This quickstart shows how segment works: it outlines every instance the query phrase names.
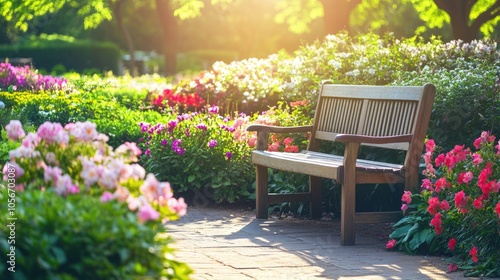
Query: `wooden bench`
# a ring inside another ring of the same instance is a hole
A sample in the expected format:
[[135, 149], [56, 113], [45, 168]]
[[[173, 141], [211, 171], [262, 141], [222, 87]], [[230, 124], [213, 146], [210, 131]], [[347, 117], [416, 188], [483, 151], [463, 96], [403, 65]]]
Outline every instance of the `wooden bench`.
[[[416, 190], [419, 186], [419, 165], [435, 95], [435, 88], [431, 83], [424, 86], [383, 86], [339, 85], [324, 83], [321, 88], [313, 122], [310, 126], [283, 127], [262, 125], [249, 125], [247, 131], [257, 131], [257, 148], [252, 153], [252, 161], [256, 166], [256, 216], [260, 219], [268, 219], [268, 204], [299, 201], [310, 202], [311, 217], [321, 216], [321, 178], [333, 179], [342, 184], [341, 195], [341, 245], [355, 245], [355, 223], [369, 223], [392, 222], [402, 217], [401, 211], [387, 212], [355, 213], [355, 184], [385, 183], [389, 184], [404, 183], [406, 190]], [[309, 175], [309, 192], [288, 194], [268, 194], [268, 168]], [[296, 132], [311, 132], [307, 150], [296, 153], [274, 152], [267, 151], [269, 133], [294, 133]], [[357, 159], [360, 145], [366, 145], [407, 151], [403, 165]], [[344, 156], [339, 156], [318, 152], [322, 140], [345, 143]]]

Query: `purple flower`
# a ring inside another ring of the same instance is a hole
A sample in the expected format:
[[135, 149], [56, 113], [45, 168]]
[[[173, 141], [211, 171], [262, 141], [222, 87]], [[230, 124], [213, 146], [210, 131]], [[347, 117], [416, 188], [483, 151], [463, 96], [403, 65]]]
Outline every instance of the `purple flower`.
[[148, 149], [145, 151], [145, 155], [149, 156], [150, 157], [151, 157], [151, 153], [150, 149]]
[[163, 139], [161, 142], [161, 145], [164, 146], [168, 145], [168, 140], [167, 139]]
[[217, 106], [213, 106], [209, 108], [208, 111], [209, 112], [214, 114], [218, 114], [219, 112], [219, 107]]
[[217, 146], [218, 143], [217, 140], [210, 140], [208, 144], [209, 148], [213, 148]]
[[186, 128], [184, 132], [185, 132], [186, 137], [190, 137], [191, 133], [190, 135], [190, 131], [189, 128]]
[[207, 130], [207, 126], [205, 124], [201, 123], [197, 125], [196, 128], [206, 131]]
[[229, 151], [225, 153], [226, 158], [229, 160], [231, 160], [232, 156], [232, 152]]
[[146, 123], [142, 123], [142, 122], [139, 124], [141, 128], [141, 132], [143, 132], [144, 134], [144, 132], [148, 131], [149, 127], [150, 129], [150, 124]]
[[178, 122], [177, 120], [172, 120], [168, 122], [168, 132], [171, 133], [176, 126], [177, 126]]
[[182, 141], [181, 139], [177, 139], [172, 142], [171, 147], [172, 151], [176, 152], [179, 155], [181, 155], [185, 153], [185, 149], [181, 147]]

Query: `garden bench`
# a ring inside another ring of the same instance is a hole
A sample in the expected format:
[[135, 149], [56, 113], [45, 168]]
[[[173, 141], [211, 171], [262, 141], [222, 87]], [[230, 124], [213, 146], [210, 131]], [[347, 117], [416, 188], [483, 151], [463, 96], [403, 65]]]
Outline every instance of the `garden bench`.
[[[263, 125], [250, 125], [247, 130], [257, 132], [257, 147], [252, 153], [252, 163], [256, 165], [256, 217], [260, 219], [268, 219], [268, 204], [302, 201], [310, 203], [311, 217], [321, 216], [321, 177], [335, 180], [342, 185], [341, 194], [341, 245], [355, 245], [355, 223], [370, 223], [393, 222], [402, 217], [401, 211], [355, 213], [355, 184], [369, 184], [384, 183], [389, 184], [404, 183], [406, 190], [416, 190], [419, 186], [419, 166], [436, 90], [432, 84], [421, 86], [384, 86], [342, 85], [323, 83], [320, 91], [312, 126], [283, 127]], [[268, 194], [268, 168], [309, 175], [309, 191], [305, 193], [275, 194]], [[269, 133], [295, 133], [297, 132], [309, 132], [310, 136], [307, 149], [298, 153], [275, 152], [267, 151]], [[374, 161], [357, 159], [360, 145], [373, 146], [407, 151], [403, 165]], [[345, 143], [344, 156], [340, 156], [318, 152], [322, 140]]]

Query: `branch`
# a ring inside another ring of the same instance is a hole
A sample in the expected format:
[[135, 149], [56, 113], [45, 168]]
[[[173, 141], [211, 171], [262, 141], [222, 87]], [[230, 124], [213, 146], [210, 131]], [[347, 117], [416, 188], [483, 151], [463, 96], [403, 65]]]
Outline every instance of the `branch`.
[[484, 12], [477, 17], [471, 24], [471, 28], [475, 28], [478, 29], [485, 23], [490, 20], [496, 18], [494, 17], [500, 16], [500, 1], [496, 1], [493, 5]]

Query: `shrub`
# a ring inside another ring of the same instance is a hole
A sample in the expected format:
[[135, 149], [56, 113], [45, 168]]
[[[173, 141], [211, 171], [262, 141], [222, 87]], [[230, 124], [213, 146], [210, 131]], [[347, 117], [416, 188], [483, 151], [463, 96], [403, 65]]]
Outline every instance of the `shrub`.
[[402, 198], [403, 204], [402, 209], [410, 211], [409, 215], [396, 224], [394, 232], [390, 235], [391, 241], [388, 247], [396, 246], [410, 253], [429, 251], [435, 253], [447, 253], [452, 255], [450, 269], [452, 271], [458, 268], [466, 270], [468, 276], [500, 276], [500, 253], [498, 249], [500, 245], [500, 141], [495, 144], [495, 137], [484, 131], [474, 142], [475, 152], [463, 145], [457, 145], [449, 152], [440, 154], [434, 159], [435, 144], [433, 140], [428, 140], [426, 145], [427, 151], [424, 157], [427, 166], [424, 172], [427, 178], [422, 181], [422, 191], [418, 194], [405, 193]]
[[167, 178], [174, 188], [179, 192], [191, 191], [201, 189], [213, 197], [209, 197], [217, 202], [226, 201], [232, 202], [238, 199], [244, 199], [250, 195], [249, 191], [254, 177], [253, 168], [250, 162], [250, 149], [248, 145], [244, 129], [249, 117], [242, 115], [232, 120], [228, 117], [223, 117], [218, 114], [218, 107], [209, 107], [208, 111], [200, 113], [180, 114], [164, 123], [150, 124], [141, 122], [140, 127], [144, 134], [142, 146], [145, 151], [142, 160], [145, 168], [162, 180]]
[[[149, 223], [139, 224], [137, 218], [123, 203], [115, 202], [102, 203], [97, 197], [78, 195], [60, 196], [51, 191], [34, 191], [16, 192], [15, 213], [15, 239], [9, 239], [11, 229], [5, 226], [0, 229], [0, 251], [4, 256], [15, 253], [15, 274], [6, 270], [11, 265], [7, 262], [0, 263], [0, 269], [6, 279], [130, 279], [145, 276], [157, 279], [163, 276], [167, 278], [186, 279], [190, 271], [187, 266], [172, 259], [165, 259], [165, 254], [171, 254], [173, 250], [170, 245], [172, 239], [165, 234], [159, 233], [164, 230], [161, 225]], [[8, 213], [8, 191], [3, 189], [0, 193], [0, 210], [4, 213]], [[6, 219], [8, 215], [1, 215], [0, 221], [6, 226], [12, 222]], [[15, 246], [15, 250], [11, 250], [11, 246]]]
[[[164, 253], [173, 250], [161, 247], [168, 238], [155, 237], [163, 227], [162, 223], [168, 220], [174, 220], [185, 214], [187, 207], [182, 198], [175, 199], [169, 184], [160, 182], [151, 174], [146, 175], [145, 169], [135, 163], [141, 151], [131, 142], [114, 149], [106, 144], [107, 136], [98, 133], [91, 122], [69, 124], [63, 128], [61, 124], [46, 122], [39, 127], [36, 133], [31, 132], [26, 135], [19, 121], [12, 121], [5, 127], [8, 138], [14, 141], [21, 141], [22, 145], [9, 153], [9, 161], [4, 165], [3, 172], [7, 188], [10, 215], [17, 215], [20, 208], [19, 214], [24, 220], [20, 221], [23, 244], [18, 244], [20, 249], [19, 268], [28, 272], [39, 273], [50, 278], [72, 279], [91, 278], [121, 278], [145, 276], [176, 278], [186, 278], [189, 273], [188, 266], [166, 258]], [[3, 228], [0, 232], [2, 250], [17, 252], [17, 247], [9, 247], [7, 239], [11, 230]], [[32, 245], [34, 239], [38, 241], [42, 235], [40, 244]], [[59, 208], [52, 209], [52, 204], [57, 204]], [[134, 238], [140, 236], [140, 241]]]
[[46, 90], [62, 90], [67, 88], [67, 79], [55, 77], [50, 76], [46, 76], [39, 74], [35, 70], [28, 66], [13, 66], [8, 63], [0, 63], [0, 90], [18, 91], [29, 90], [33, 91]]

